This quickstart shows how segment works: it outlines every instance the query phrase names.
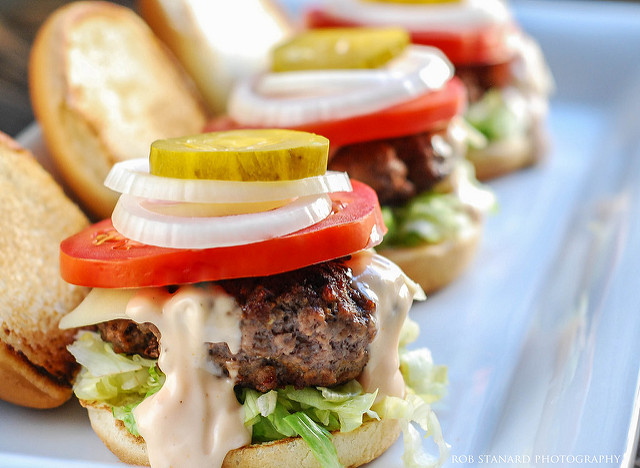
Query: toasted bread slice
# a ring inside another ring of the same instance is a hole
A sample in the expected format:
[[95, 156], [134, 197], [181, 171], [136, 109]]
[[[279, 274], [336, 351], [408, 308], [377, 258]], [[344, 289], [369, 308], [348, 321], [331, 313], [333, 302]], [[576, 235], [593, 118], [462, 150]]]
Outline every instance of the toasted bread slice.
[[71, 383], [76, 367], [66, 347], [73, 339], [73, 331], [58, 329], [58, 322], [63, 315], [79, 304], [86, 294], [86, 289], [70, 285], [61, 279], [58, 266], [59, 242], [87, 225], [88, 221], [80, 209], [65, 196], [62, 190], [31, 154], [5, 135], [0, 133], [0, 216], [3, 220], [0, 237], [0, 398], [20, 405], [39, 408], [56, 407], [71, 397]]
[[110, 216], [118, 195], [102, 185], [113, 163], [131, 158], [148, 157], [151, 142], [157, 139], [192, 134], [201, 131], [206, 120], [204, 106], [191, 80], [175, 58], [140, 17], [130, 9], [107, 2], [73, 2], [56, 10], [39, 30], [31, 52], [29, 67], [29, 84], [33, 108], [48, 147], [66, 183], [86, 209], [99, 219]]

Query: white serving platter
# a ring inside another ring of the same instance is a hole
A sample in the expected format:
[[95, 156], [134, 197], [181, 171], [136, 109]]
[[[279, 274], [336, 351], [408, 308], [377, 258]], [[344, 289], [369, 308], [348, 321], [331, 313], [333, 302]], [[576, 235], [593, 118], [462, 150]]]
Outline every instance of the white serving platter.
[[[547, 159], [539, 166], [490, 183], [500, 202], [500, 211], [488, 220], [481, 248], [470, 270], [459, 281], [412, 308], [411, 316], [421, 324], [422, 334], [418, 344], [430, 347], [436, 361], [449, 367], [450, 385], [448, 396], [436, 405], [446, 438], [453, 448], [447, 466], [572, 466], [631, 466], [635, 457], [639, 415], [638, 380], [640, 357], [640, 5], [629, 3], [573, 1], [520, 1], [512, 2], [522, 26], [540, 41], [558, 83], [548, 122], [553, 144]], [[30, 410], [0, 402], [0, 467], [106, 467], [120, 464], [93, 433], [83, 409], [74, 401], [51, 411]], [[401, 442], [369, 466], [400, 467]], [[19, 139], [41, 156], [43, 150], [37, 127], [30, 127]], [[303, 2], [288, 2], [299, 10]]]

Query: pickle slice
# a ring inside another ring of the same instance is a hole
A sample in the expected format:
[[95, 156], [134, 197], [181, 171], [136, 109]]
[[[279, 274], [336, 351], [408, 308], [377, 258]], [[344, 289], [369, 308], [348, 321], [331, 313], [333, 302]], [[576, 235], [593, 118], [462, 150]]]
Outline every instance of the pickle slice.
[[150, 173], [158, 176], [187, 179], [205, 179], [247, 181], [295, 180], [325, 174], [327, 165], [329, 142], [327, 138], [314, 134], [300, 131], [277, 129], [250, 129], [205, 133], [192, 136], [159, 140], [152, 143], [150, 153]]
[[401, 28], [389, 27], [363, 27], [361, 28], [338, 28], [316, 29], [305, 32], [298, 35], [274, 49], [272, 53], [272, 71], [276, 72], [330, 69], [368, 69], [381, 67], [393, 58], [401, 54], [409, 43], [410, 39], [407, 31]]

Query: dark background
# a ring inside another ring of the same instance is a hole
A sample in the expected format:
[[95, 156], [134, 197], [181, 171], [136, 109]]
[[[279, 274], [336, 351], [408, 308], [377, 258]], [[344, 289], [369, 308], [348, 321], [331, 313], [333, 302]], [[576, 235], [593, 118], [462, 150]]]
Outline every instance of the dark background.
[[[28, 57], [31, 44], [39, 27], [44, 20], [52, 11], [68, 2], [64, 0], [0, 0], [0, 130], [12, 136], [16, 135], [34, 120], [29, 98], [27, 78], [28, 74]], [[135, 0], [120, 0], [112, 2], [132, 7]]]

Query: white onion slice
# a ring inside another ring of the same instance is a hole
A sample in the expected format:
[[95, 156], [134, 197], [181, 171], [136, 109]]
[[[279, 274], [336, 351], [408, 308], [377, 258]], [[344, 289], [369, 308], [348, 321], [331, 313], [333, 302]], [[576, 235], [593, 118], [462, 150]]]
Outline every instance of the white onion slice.
[[145, 198], [181, 202], [208, 203], [244, 203], [286, 200], [304, 196], [353, 190], [348, 175], [342, 172], [328, 171], [325, 175], [296, 180], [282, 181], [235, 181], [192, 179], [180, 179], [156, 176], [149, 173], [149, 162], [147, 158], [140, 158], [115, 163], [105, 181], [107, 187], [118, 192]]
[[328, 73], [324, 70], [306, 70], [287, 72], [268, 73], [262, 76], [255, 84], [255, 91], [259, 94], [273, 96], [290, 96], [298, 93], [306, 95], [312, 94], [323, 95], [330, 94], [338, 90], [348, 88], [357, 88], [363, 86], [379, 85], [390, 80], [388, 71], [381, 69], [369, 69], [365, 70], [356, 69], [352, 70], [332, 70]]
[[294, 201], [293, 199], [265, 202], [233, 203], [202, 203], [178, 202], [159, 200], [151, 200], [147, 199], [141, 203], [158, 214], [185, 217], [216, 217], [245, 214], [264, 212], [278, 208]]
[[240, 124], [280, 127], [290, 127], [322, 121], [343, 119], [375, 112], [406, 101], [427, 91], [439, 89], [453, 76], [453, 66], [440, 50], [430, 47], [412, 45], [401, 55], [392, 60], [382, 68], [369, 70], [321, 70], [269, 73], [239, 82], [231, 94], [228, 109], [229, 115]]
[[317, 223], [328, 216], [332, 208], [331, 199], [325, 194], [302, 197], [284, 206], [265, 212], [215, 217], [185, 217], [162, 214], [153, 210], [154, 201], [129, 195], [122, 194], [112, 214], [112, 221], [116, 230], [127, 238], [146, 244], [162, 247], [188, 249], [199, 249], [249, 244], [288, 234]]
[[424, 5], [393, 3], [372, 2], [360, 0], [328, 0], [323, 7], [333, 16], [359, 24], [374, 26], [386, 26], [390, 24], [405, 28], [411, 31], [438, 31], [447, 30], [464, 31], [494, 24], [505, 24], [512, 20], [512, 16], [507, 6], [503, 0], [462, 0], [457, 2], [439, 3]]

